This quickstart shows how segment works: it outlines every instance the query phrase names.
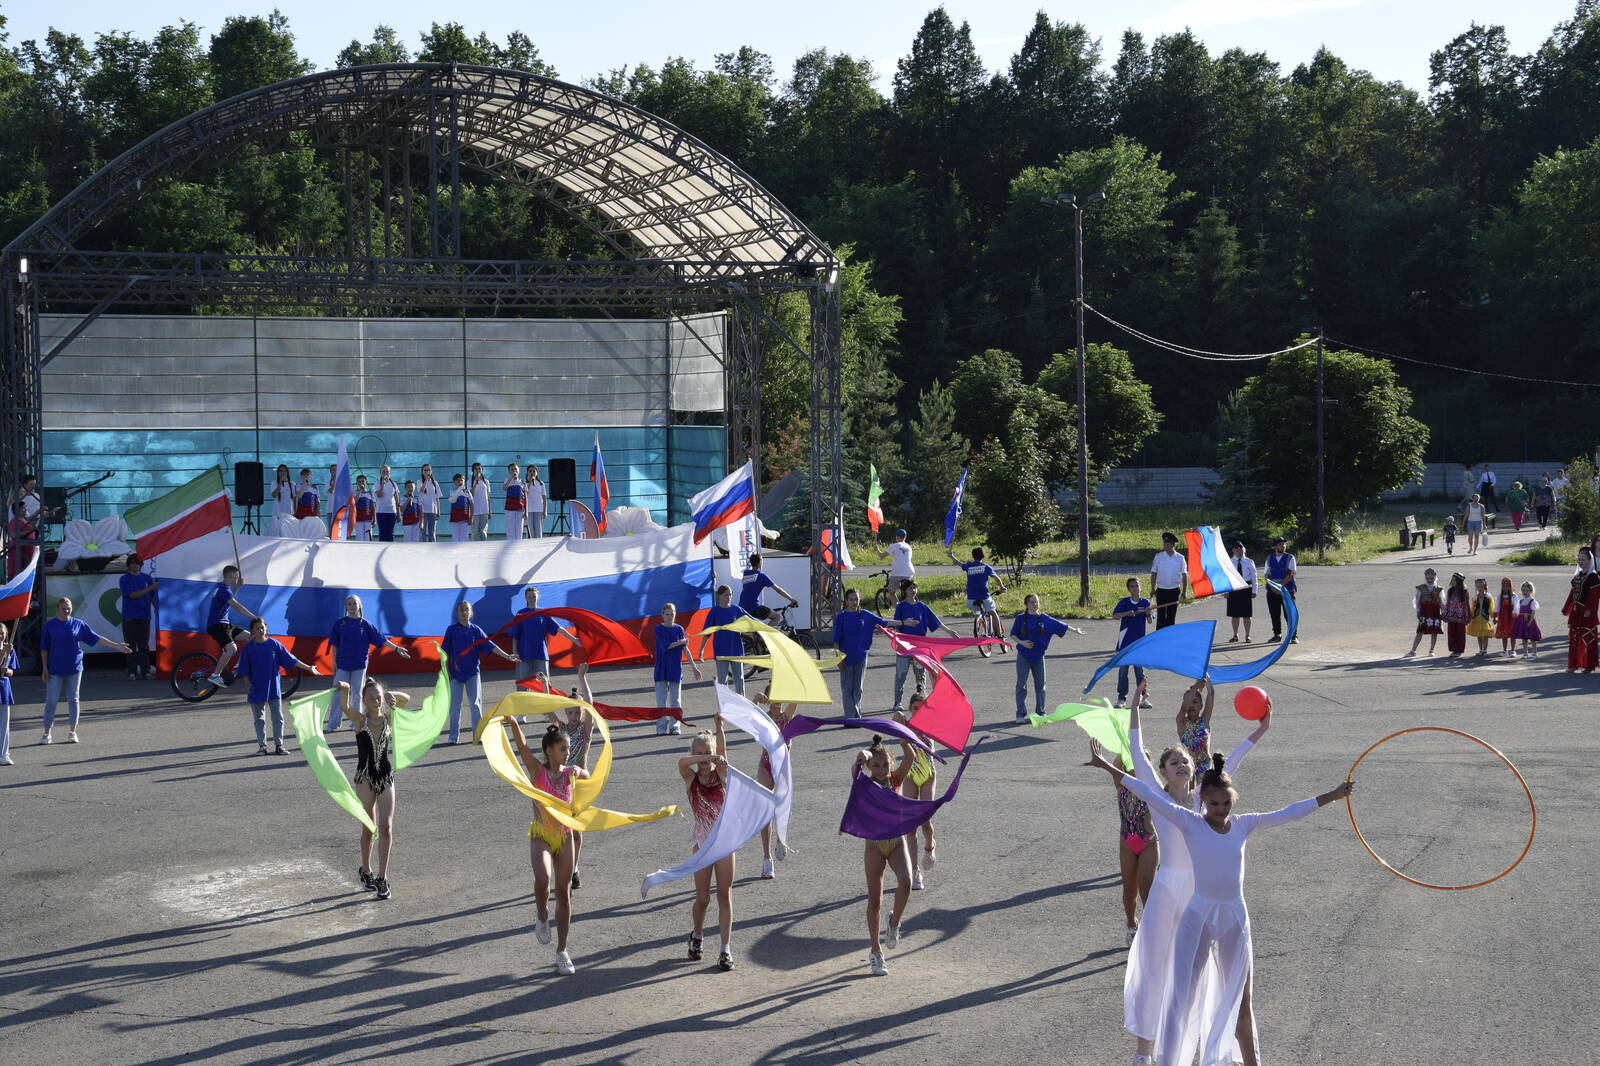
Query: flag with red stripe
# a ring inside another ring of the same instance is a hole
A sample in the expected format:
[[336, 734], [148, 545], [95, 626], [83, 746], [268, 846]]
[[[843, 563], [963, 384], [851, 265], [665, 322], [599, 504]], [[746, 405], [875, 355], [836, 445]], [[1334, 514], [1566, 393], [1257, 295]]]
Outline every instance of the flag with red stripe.
[[1189, 579], [1194, 597], [1199, 598], [1246, 589], [1248, 585], [1228, 554], [1218, 527], [1210, 526], [1185, 531]]
[[137, 540], [138, 555], [148, 559], [208, 533], [231, 526], [231, 510], [220, 467], [214, 466], [184, 485], [156, 499], [129, 509], [123, 516], [131, 536]]

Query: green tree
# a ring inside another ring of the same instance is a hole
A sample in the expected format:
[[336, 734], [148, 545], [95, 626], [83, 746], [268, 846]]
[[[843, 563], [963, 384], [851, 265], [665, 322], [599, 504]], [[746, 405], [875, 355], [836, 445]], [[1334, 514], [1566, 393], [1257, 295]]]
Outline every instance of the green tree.
[[939, 531], [941, 538], [943, 522], [950, 496], [969, 457], [970, 443], [955, 429], [956, 405], [951, 391], [935, 380], [918, 398], [916, 416], [910, 428], [910, 446], [906, 460], [908, 471], [907, 498], [910, 516], [906, 524], [913, 536], [928, 537]]
[[[1057, 535], [1062, 527], [1060, 510], [1053, 503], [1043, 472], [1041, 458], [1037, 449], [1021, 446], [1008, 449], [999, 434], [987, 438], [974, 460], [969, 480], [969, 492], [981, 511], [985, 543], [999, 561], [1010, 565], [1013, 581], [1020, 581], [1028, 552]], [[1005, 436], [1018, 442], [1034, 439], [1038, 431], [1025, 408], [1011, 410], [1005, 426]]]
[[[1091, 487], [1104, 480], [1109, 469], [1127, 462], [1137, 454], [1147, 438], [1158, 429], [1163, 418], [1154, 405], [1150, 386], [1139, 378], [1128, 353], [1108, 344], [1096, 343], [1085, 346], [1085, 375], [1087, 432]], [[1076, 354], [1056, 353], [1039, 375], [1038, 385], [1072, 409], [1075, 426], [1076, 412]], [[1072, 463], [1075, 477], [1075, 452]]]
[[[1332, 519], [1418, 478], [1429, 437], [1427, 427], [1410, 415], [1411, 392], [1399, 385], [1393, 363], [1345, 351], [1325, 351], [1325, 396], [1331, 402], [1325, 422], [1326, 514]], [[1270, 359], [1262, 372], [1246, 381], [1237, 400], [1241, 436], [1219, 454], [1219, 460], [1241, 446], [1248, 452], [1248, 479], [1268, 490], [1262, 513], [1270, 521], [1291, 524], [1305, 537], [1314, 537], [1315, 491], [1315, 351], [1308, 347]]]
[[[1075, 415], [1071, 406], [1046, 389], [1024, 382], [1020, 361], [1008, 352], [990, 349], [960, 363], [950, 385], [956, 408], [956, 429], [969, 439], [982, 440], [998, 432], [1007, 451], [1014, 455], [1025, 451], [1038, 456], [1039, 470], [1052, 491], [1072, 486], [1076, 478], [1076, 444]], [[1025, 439], [1010, 436], [1011, 412], [1024, 410], [1030, 435]]]
[[394, 29], [381, 23], [374, 30], [370, 41], [365, 43], [353, 39], [337, 56], [336, 66], [342, 68], [360, 66], [410, 62], [410, 52]]
[[1521, 84], [1525, 62], [1511, 53], [1504, 27], [1474, 24], [1431, 57], [1429, 84], [1439, 122], [1441, 155], [1455, 180], [1475, 204], [1485, 209], [1521, 167], [1522, 154], [1515, 143], [1520, 127], [1519, 118], [1524, 99]]
[[1568, 463], [1566, 469], [1569, 483], [1562, 494], [1558, 524], [1564, 538], [1588, 544], [1600, 528], [1600, 496], [1595, 487], [1596, 466], [1588, 457], [1579, 457]]
[[312, 65], [298, 55], [293, 34], [289, 31], [287, 19], [276, 10], [266, 17], [229, 17], [211, 38], [208, 55], [217, 99], [227, 99], [252, 89], [297, 77], [310, 72]]

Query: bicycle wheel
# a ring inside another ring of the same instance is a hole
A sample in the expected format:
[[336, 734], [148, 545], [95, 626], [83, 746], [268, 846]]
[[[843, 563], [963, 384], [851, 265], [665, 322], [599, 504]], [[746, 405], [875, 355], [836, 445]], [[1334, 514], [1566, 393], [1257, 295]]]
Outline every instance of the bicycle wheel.
[[886, 617], [892, 612], [895, 606], [895, 602], [886, 587], [880, 587], [875, 594], [876, 613]]
[[178, 698], [187, 702], [200, 702], [210, 697], [218, 688], [208, 680], [218, 662], [213, 655], [203, 652], [193, 652], [181, 658], [174, 668], [171, 679], [171, 685]]
[[[973, 634], [975, 638], [980, 638], [990, 636], [987, 614], [980, 612], [973, 617]], [[993, 651], [993, 645], [982, 644], [977, 646], [977, 650], [982, 657], [986, 658], [990, 657]]]
[[787, 635], [805, 650], [809, 652], [817, 659], [821, 659], [821, 650], [815, 638], [810, 630], [797, 630], [792, 628], [787, 631]]
[[296, 693], [302, 681], [302, 673], [298, 669], [289, 671], [280, 679], [280, 688], [281, 698], [286, 701]]
[[[989, 629], [988, 635], [1003, 640], [1004, 636], [998, 613], [988, 613]], [[999, 644], [990, 646], [997, 649], [1000, 654], [1004, 654], [1009, 650], [1008, 645], [1003, 642]]]

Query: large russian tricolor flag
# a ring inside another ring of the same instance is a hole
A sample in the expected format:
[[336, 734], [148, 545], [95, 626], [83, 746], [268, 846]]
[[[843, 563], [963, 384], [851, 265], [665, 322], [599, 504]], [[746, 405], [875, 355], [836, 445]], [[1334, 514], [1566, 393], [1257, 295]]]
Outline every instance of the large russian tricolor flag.
[[[311, 540], [239, 535], [238, 559], [246, 582], [236, 595], [240, 603], [264, 617], [269, 631], [304, 661], [330, 665], [326, 641], [349, 593], [361, 597], [366, 619], [414, 654], [408, 662], [386, 648], [373, 652], [374, 669], [380, 673], [436, 671], [439, 656], [434, 644], [452, 621], [456, 603], [472, 603], [475, 623], [492, 635], [524, 607], [523, 589], [537, 584], [542, 608], [579, 608], [619, 623], [650, 647], [650, 630], [667, 601], [677, 604], [680, 623], [694, 633], [712, 604], [713, 573], [710, 544], [695, 545], [692, 528], [686, 524], [655, 533], [587, 540], [563, 537], [504, 542], [422, 543]], [[160, 667], [169, 670], [176, 657], [195, 649], [216, 650], [205, 632], [206, 610], [224, 565], [235, 562], [229, 533], [215, 532], [169, 550], [161, 559]], [[551, 648], [559, 665], [571, 665], [569, 647]], [[483, 663], [485, 669], [500, 667], [504, 661], [492, 656]]]
[[1248, 584], [1234, 565], [1226, 549], [1218, 527], [1210, 526], [1185, 531], [1190, 586], [1196, 598], [1246, 589]]
[[713, 486], [694, 496], [690, 502], [694, 523], [694, 541], [697, 545], [716, 529], [730, 524], [755, 512], [755, 498], [752, 463], [748, 461], [738, 469]]
[[40, 552], [36, 547], [29, 561], [17, 575], [0, 586], [0, 621], [11, 621], [25, 617], [30, 609], [32, 595]]

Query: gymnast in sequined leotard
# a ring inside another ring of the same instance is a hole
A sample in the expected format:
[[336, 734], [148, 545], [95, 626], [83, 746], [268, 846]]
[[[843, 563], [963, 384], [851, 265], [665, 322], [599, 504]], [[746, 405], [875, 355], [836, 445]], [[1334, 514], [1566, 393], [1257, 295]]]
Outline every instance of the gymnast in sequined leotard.
[[[721, 715], [716, 715], [713, 733], [701, 732], [692, 740], [690, 753], [679, 760], [679, 771], [687, 792], [693, 819], [692, 841], [695, 851], [705, 841], [725, 802], [728, 771], [724, 730]], [[731, 854], [694, 874], [696, 896], [692, 911], [693, 925], [688, 941], [688, 958], [696, 961], [703, 957], [703, 925], [709, 905], [712, 877], [716, 879], [720, 936], [719, 967], [726, 972], [734, 968], [731, 946], [733, 911], [731, 893], [735, 875], [735, 856]]]

